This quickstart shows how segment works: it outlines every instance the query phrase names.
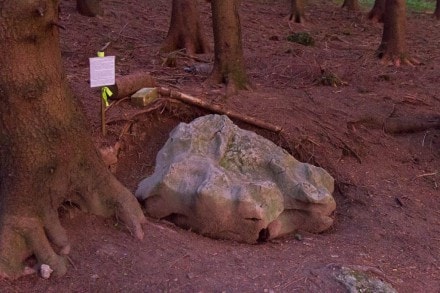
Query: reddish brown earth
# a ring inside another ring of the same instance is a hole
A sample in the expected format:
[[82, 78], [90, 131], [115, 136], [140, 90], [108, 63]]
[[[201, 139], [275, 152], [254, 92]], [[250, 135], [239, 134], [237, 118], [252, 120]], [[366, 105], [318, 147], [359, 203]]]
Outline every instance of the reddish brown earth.
[[[167, 31], [171, 1], [106, 0], [102, 2], [106, 12], [103, 18], [87, 18], [77, 15], [73, 1], [62, 1], [62, 23], [68, 29], [62, 32], [61, 46], [67, 74], [73, 90], [84, 106], [98, 147], [114, 145], [122, 131], [123, 150], [120, 154], [116, 176], [133, 191], [140, 180], [152, 173], [156, 154], [166, 140], [169, 131], [181, 121], [188, 121], [207, 112], [173, 103], [149, 113], [135, 116], [142, 109], [131, 106], [128, 101], [123, 101], [108, 110], [108, 120], [118, 120], [109, 125], [109, 135], [103, 138], [100, 133], [99, 106], [99, 91], [88, 86], [88, 58], [111, 40], [105, 54], [117, 56], [117, 72], [122, 76], [139, 70], [151, 72], [160, 84], [283, 127], [283, 135], [274, 134], [242, 123], [237, 124], [266, 136], [287, 149], [299, 159], [324, 167], [335, 177], [337, 209], [334, 228], [320, 235], [301, 233], [302, 241], [292, 236], [259, 245], [250, 245], [210, 239], [153, 219], [145, 226], [146, 238], [138, 242], [113, 219], [103, 219], [73, 211], [63, 212], [63, 223], [72, 240], [71, 267], [64, 277], [44, 280], [35, 275], [12, 281], [0, 281], [0, 292], [160, 292], [345, 292], [344, 288], [332, 276], [334, 268], [343, 265], [360, 267], [367, 271], [374, 271], [401, 292], [440, 292], [440, 130], [433, 129], [407, 134], [391, 135], [384, 132], [381, 123], [385, 118], [432, 114], [440, 115], [440, 25], [428, 14], [409, 14], [407, 38], [411, 54], [422, 63], [416, 67], [388, 67], [380, 64], [373, 55], [381, 40], [381, 26], [368, 22], [363, 14], [349, 14], [336, 4], [321, 0], [311, 1], [308, 7], [308, 21], [304, 26], [287, 23], [288, 1], [262, 0], [242, 1], [241, 12], [247, 69], [254, 90], [224, 99], [224, 87], [203, 85], [206, 75], [185, 73], [184, 67], [193, 64], [193, 60], [180, 56], [174, 69], [162, 66], [163, 58], [158, 51]], [[290, 32], [308, 31], [317, 40], [314, 48], [285, 41]], [[348, 84], [335, 87], [321, 85], [321, 69], [334, 74]], [[208, 4], [200, 2], [207, 35], [212, 39]], [[210, 61], [211, 55], [199, 56]]]

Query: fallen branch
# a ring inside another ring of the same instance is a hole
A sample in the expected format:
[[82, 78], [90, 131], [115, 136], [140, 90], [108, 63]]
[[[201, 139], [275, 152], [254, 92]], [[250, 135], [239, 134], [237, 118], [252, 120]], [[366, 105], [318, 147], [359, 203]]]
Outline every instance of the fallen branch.
[[161, 87], [157, 89], [161, 95], [184, 102], [184, 103], [199, 107], [210, 111], [219, 114], [227, 115], [228, 117], [236, 119], [244, 122], [248, 124], [256, 126], [260, 128], [269, 130], [278, 133], [282, 131], [281, 127], [270, 123], [259, 120], [253, 117], [247, 116], [237, 112], [230, 110], [224, 109], [220, 106], [211, 104], [200, 99], [189, 95], [166, 88], [161, 88]]

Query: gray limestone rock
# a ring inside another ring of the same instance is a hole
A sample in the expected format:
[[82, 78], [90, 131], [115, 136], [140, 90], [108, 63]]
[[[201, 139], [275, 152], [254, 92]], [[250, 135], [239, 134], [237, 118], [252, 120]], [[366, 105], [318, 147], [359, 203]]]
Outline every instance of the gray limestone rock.
[[333, 224], [332, 214], [336, 205], [332, 195], [335, 181], [324, 169], [299, 162], [284, 150], [268, 140], [252, 132], [238, 128], [226, 115], [208, 115], [199, 118], [188, 124], [182, 123], [171, 132], [168, 140], [157, 156], [155, 173], [141, 182], [136, 192], [138, 199], [143, 200], [148, 214], [152, 217], [168, 219], [180, 226], [210, 237], [253, 243], [275, 238], [298, 230], [321, 233]]
[[341, 267], [335, 275], [336, 279], [344, 285], [349, 293], [367, 292], [384, 293], [397, 293], [396, 289], [395, 289], [388, 283], [382, 280], [378, 277], [367, 273], [368, 272], [356, 270], [348, 267]]

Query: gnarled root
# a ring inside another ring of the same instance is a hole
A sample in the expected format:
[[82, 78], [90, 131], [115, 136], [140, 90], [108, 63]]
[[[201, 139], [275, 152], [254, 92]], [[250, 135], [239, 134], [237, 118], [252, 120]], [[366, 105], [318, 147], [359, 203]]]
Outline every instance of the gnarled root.
[[[77, 204], [82, 210], [106, 217], [114, 215], [123, 222], [131, 233], [141, 240], [144, 236], [141, 224], [145, 223], [146, 219], [136, 199], [105, 167], [102, 162], [91, 160], [91, 164], [76, 166], [72, 169], [70, 178], [66, 178], [65, 169], [54, 173], [54, 178], [47, 180], [47, 188], [37, 189], [34, 185], [21, 183], [26, 182], [26, 178], [4, 179], [0, 191], [0, 278], [9, 278], [14, 279], [27, 274], [32, 270], [25, 263], [30, 256], [34, 255], [39, 267], [43, 264], [49, 265], [52, 270], [54, 276], [63, 276], [67, 270], [66, 256], [70, 250], [70, 244], [65, 230], [61, 225], [58, 214], [58, 208], [66, 200]], [[59, 178], [72, 184], [60, 184]], [[76, 192], [71, 196], [65, 196], [72, 190]], [[62, 197], [58, 193], [63, 193]]]
[[[54, 271], [54, 276], [60, 276], [65, 274], [67, 270], [67, 263], [63, 254], [68, 253], [70, 249], [64, 229], [61, 226], [57, 216], [55, 222], [47, 222], [45, 223], [36, 217], [6, 216], [1, 219], [2, 224], [0, 234], [0, 277], [2, 277], [14, 279], [27, 274], [31, 271], [24, 262], [29, 256], [35, 255], [39, 265], [46, 264], [50, 266]], [[49, 238], [59, 249], [58, 253], [52, 248]]]
[[99, 177], [99, 175], [82, 179], [86, 182], [86, 189], [81, 193], [77, 199], [73, 198], [72, 200], [80, 205], [81, 209], [101, 216], [108, 217], [114, 215], [123, 222], [132, 235], [139, 239], [143, 239], [144, 233], [141, 224], [146, 223], [146, 219], [137, 200], [129, 190], [124, 187], [121, 183], [112, 176], [110, 172], [107, 172]]
[[398, 67], [402, 65], [404, 65], [415, 66], [420, 64], [420, 62], [416, 59], [406, 56], [394, 56], [388, 55], [381, 58], [381, 63], [385, 65], [394, 66]]
[[420, 64], [421, 63], [417, 60], [408, 56], [408, 54], [404, 53], [398, 53], [390, 52], [387, 47], [382, 44], [378, 49], [376, 52], [376, 56], [380, 59], [382, 64], [386, 65], [400, 67], [398, 66], [404, 65], [415, 66]]

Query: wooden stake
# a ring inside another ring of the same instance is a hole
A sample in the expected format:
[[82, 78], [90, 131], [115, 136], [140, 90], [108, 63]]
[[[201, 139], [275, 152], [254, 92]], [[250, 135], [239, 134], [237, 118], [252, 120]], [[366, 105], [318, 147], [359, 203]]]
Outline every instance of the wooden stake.
[[106, 127], [106, 119], [105, 112], [106, 106], [105, 102], [103, 98], [101, 98], [101, 127], [103, 136], [106, 136], [107, 132]]

